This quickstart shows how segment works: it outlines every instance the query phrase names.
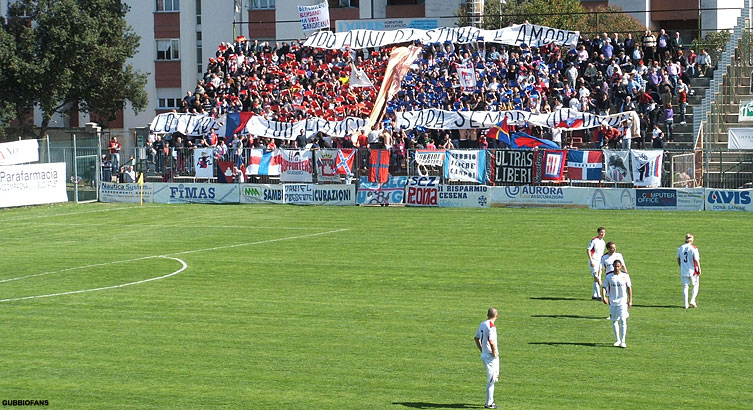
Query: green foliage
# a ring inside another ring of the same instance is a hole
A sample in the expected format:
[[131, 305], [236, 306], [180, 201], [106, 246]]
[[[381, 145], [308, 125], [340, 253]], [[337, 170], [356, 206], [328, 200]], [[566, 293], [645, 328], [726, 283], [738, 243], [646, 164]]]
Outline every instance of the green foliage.
[[701, 49], [706, 49], [710, 56], [714, 64], [718, 62], [720, 57], [726, 46], [726, 45], [730, 38], [730, 32], [727, 30], [723, 30], [719, 31], [708, 31], [702, 39], [697, 38], [692, 41], [691, 48], [696, 51], [696, 53], [700, 54]]
[[[521, 24], [527, 21], [528, 23], [564, 29], [573, 30], [577, 28], [583, 18], [584, 9], [578, 0], [528, 0], [518, 1], [510, 0], [500, 5], [500, 0], [487, 0], [484, 7], [483, 27], [487, 29], [496, 29], [506, 27], [512, 24]], [[459, 26], [469, 25], [470, 21], [467, 6], [461, 5], [456, 14], [459, 19]]]
[[[505, 409], [604, 409], [619, 406], [629, 409], [747, 409], [753, 401], [749, 375], [753, 360], [750, 350], [753, 321], [753, 272], [746, 266], [751, 217], [743, 212], [598, 211], [583, 209], [418, 209], [414, 208], [172, 205], [97, 204], [76, 206], [72, 204], [0, 210], [5, 268], [0, 271], [0, 299], [105, 287], [162, 276], [182, 268], [178, 261], [152, 256], [165, 255], [183, 259], [188, 267], [178, 275], [123, 288], [0, 303], [0, 390], [6, 398], [50, 399], [50, 408], [145, 409], [243, 408], [264, 409], [404, 409], [481, 408], [484, 398], [485, 374], [472, 338], [489, 305], [499, 307], [501, 371], [496, 390], [496, 404]], [[626, 259], [634, 289], [626, 349], [615, 349], [606, 305], [590, 300], [592, 279], [586, 264], [586, 245], [601, 224]], [[702, 257], [703, 274], [697, 309], [684, 310], [676, 253], [687, 231], [694, 234]], [[47, 273], [10, 282], [6, 279]]]
[[603, 32], [608, 32], [609, 36], [613, 33], [618, 33], [623, 39], [627, 33], [632, 33], [634, 38], [639, 38], [645, 31], [646, 27], [636, 19], [628, 14], [624, 13], [620, 7], [608, 6], [606, 7], [599, 7], [589, 12], [581, 22], [579, 29], [582, 33], [600, 34]]
[[146, 76], [133, 69], [126, 61], [136, 53], [140, 39], [124, 21], [128, 7], [117, 0], [21, 0], [11, 7], [8, 20], [0, 30], [0, 48], [3, 52], [0, 58], [0, 80], [9, 87], [0, 96], [0, 108], [4, 108], [2, 121], [6, 122], [20, 111], [36, 106], [41, 109], [43, 119], [40, 135], [44, 134], [53, 114], [76, 108], [82, 112], [93, 112], [110, 118], [129, 101], [135, 112], [141, 111], [147, 106]]

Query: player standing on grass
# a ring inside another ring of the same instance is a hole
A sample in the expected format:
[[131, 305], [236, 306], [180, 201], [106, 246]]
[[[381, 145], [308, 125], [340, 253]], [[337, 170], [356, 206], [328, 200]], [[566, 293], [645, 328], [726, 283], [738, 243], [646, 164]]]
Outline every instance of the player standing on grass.
[[[633, 298], [631, 281], [629, 276], [626, 272], [622, 272], [623, 265], [621, 260], [617, 259], [613, 262], [614, 271], [605, 277], [602, 294], [602, 302], [610, 306], [610, 317], [611, 318], [616, 341], [613, 345], [625, 348], [626, 344], [627, 318], [629, 317], [628, 308], [632, 306], [632, 300]], [[622, 328], [620, 333], [620, 324]]]
[[[688, 232], [685, 236], [685, 244], [678, 248], [677, 255], [677, 260], [681, 273], [681, 279], [683, 287], [684, 303], [685, 310], [690, 306], [697, 308], [696, 299], [699, 289], [699, 277], [701, 273], [700, 260], [699, 252], [697, 248], [694, 244], [694, 236]], [[693, 287], [690, 303], [688, 303], [688, 287], [691, 283]]]
[[614, 269], [613, 264], [615, 260], [620, 260], [621, 264], [621, 270], [627, 274], [627, 269], [625, 264], [623, 254], [616, 252], [616, 245], [611, 241], [606, 243], [607, 253], [602, 256], [601, 261], [601, 265], [604, 269], [606, 274], [612, 273]]
[[593, 285], [592, 300], [601, 300], [600, 294], [601, 282], [601, 258], [604, 254], [605, 246], [604, 238], [605, 234], [605, 228], [600, 226], [597, 230], [597, 236], [593, 237], [588, 246], [587, 251], [589, 266], [593, 279]]
[[489, 408], [496, 409], [497, 407], [494, 401], [494, 387], [499, 375], [499, 354], [497, 344], [497, 333], [495, 323], [498, 316], [498, 310], [492, 307], [488, 309], [487, 319], [480, 324], [474, 338], [476, 345], [481, 352], [481, 359], [485, 367], [487, 376], [486, 395], [486, 402], [484, 408]]

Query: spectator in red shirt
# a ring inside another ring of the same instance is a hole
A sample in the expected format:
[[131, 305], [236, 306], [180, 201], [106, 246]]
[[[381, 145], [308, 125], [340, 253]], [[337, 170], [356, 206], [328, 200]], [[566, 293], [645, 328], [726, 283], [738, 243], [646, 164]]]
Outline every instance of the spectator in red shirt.
[[112, 161], [112, 165], [113, 169], [118, 169], [120, 166], [120, 158], [119, 153], [121, 149], [121, 145], [118, 141], [116, 136], [113, 136], [110, 141], [108, 147]]

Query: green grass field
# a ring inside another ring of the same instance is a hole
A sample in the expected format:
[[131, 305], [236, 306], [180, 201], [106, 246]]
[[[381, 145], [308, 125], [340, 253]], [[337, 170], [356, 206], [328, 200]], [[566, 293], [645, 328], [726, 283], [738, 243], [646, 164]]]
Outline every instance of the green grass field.
[[[397, 409], [482, 408], [484, 401], [485, 374], [472, 338], [489, 305], [500, 308], [501, 376], [495, 393], [498, 406], [511, 409], [595, 408], [656, 409], [707, 409], [752, 408], [753, 274], [750, 266], [751, 216], [737, 213], [563, 210], [555, 209], [446, 209], [260, 206], [151, 205], [141, 208], [118, 204], [65, 205], [0, 210], [3, 264], [0, 275], [0, 400], [48, 400], [51, 408], [146, 408]], [[607, 227], [606, 239], [616, 242], [631, 272], [635, 302], [628, 324], [627, 349], [614, 348], [607, 306], [590, 300], [591, 281], [586, 265], [585, 248], [598, 225]], [[675, 253], [687, 231], [695, 234], [703, 265], [698, 309], [684, 310]], [[116, 286], [164, 276], [168, 277], [127, 286]], [[63, 293], [51, 297], [20, 298]]]

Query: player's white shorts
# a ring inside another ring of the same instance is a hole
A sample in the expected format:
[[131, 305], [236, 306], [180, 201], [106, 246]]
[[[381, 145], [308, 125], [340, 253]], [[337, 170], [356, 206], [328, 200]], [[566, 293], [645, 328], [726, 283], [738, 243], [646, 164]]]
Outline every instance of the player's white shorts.
[[610, 319], [613, 321], [625, 319], [629, 318], [628, 308], [628, 304], [616, 305], [610, 305]]
[[601, 266], [598, 262], [595, 267], [590, 265], [590, 262], [589, 264], [589, 268], [593, 277], [596, 278], [601, 278]]
[[688, 285], [697, 286], [699, 278], [699, 276], [697, 275], [693, 275], [691, 276], [682, 276], [681, 279], [683, 285]]
[[487, 380], [493, 378], [494, 382], [498, 381], [499, 371], [499, 357], [494, 357], [490, 354], [486, 353], [482, 353], [481, 356], [482, 361], [484, 364], [487, 374]]

